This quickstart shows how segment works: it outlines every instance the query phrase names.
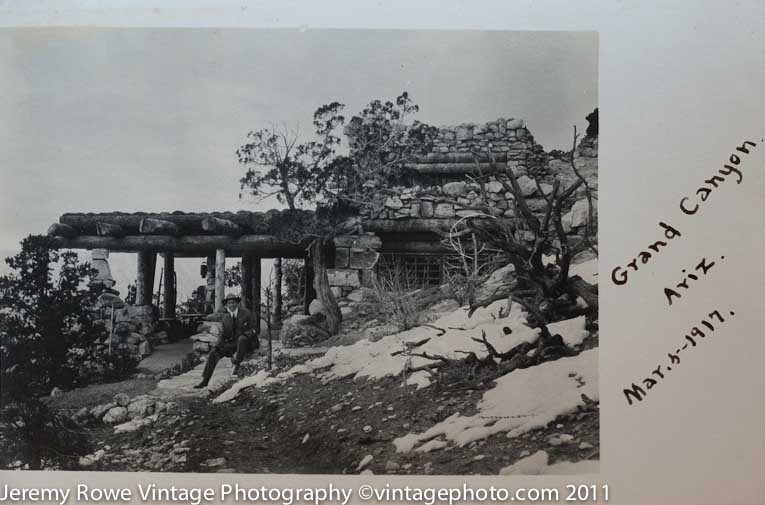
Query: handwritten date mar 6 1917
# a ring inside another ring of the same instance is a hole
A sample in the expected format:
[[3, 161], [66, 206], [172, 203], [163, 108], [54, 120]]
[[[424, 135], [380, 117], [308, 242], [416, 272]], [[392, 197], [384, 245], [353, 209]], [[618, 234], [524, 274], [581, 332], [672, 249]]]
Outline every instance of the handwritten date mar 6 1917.
[[736, 314], [732, 309], [724, 315], [720, 310], [714, 310], [705, 316], [697, 325], [692, 327], [683, 337], [682, 344], [672, 351], [667, 353], [667, 361], [656, 366], [645, 378], [638, 382], [634, 382], [628, 387], [623, 390], [624, 396], [629, 405], [642, 401], [655, 386], [668, 377], [669, 373], [681, 364], [681, 354], [684, 359], [690, 350], [700, 345], [704, 340], [713, 336], [725, 322]]

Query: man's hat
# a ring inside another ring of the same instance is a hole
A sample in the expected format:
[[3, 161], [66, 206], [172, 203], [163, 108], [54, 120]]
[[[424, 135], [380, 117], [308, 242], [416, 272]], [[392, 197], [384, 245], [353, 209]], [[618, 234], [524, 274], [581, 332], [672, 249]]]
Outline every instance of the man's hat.
[[241, 300], [241, 297], [233, 293], [230, 293], [225, 296], [223, 300], [223, 304], [225, 304], [230, 300], [235, 300], [238, 304]]

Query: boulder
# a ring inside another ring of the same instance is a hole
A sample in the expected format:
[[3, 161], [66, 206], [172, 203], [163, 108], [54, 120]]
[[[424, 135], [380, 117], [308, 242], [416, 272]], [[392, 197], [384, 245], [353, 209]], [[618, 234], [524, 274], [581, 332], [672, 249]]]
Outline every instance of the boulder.
[[90, 410], [90, 414], [95, 418], [99, 420], [103, 417], [106, 412], [107, 412], [118, 405], [112, 401], [111, 403], [100, 405], [94, 407]]
[[524, 176], [519, 177], [517, 181], [520, 187], [522, 193], [524, 197], [530, 196], [537, 192], [538, 189], [534, 180], [529, 177], [524, 175]]
[[452, 196], [463, 196], [467, 194], [467, 184], [464, 182], [449, 182], [442, 187], [443, 191], [445, 195]]
[[498, 181], [491, 181], [486, 185], [486, 189], [488, 193], [497, 193], [504, 192], [504, 186]]
[[130, 399], [128, 395], [124, 393], [119, 393], [115, 395], [113, 399], [115, 403], [119, 406], [125, 407], [130, 404]]
[[212, 344], [216, 343], [218, 341], [219, 335], [215, 335], [210, 333], [200, 333], [190, 337], [191, 340], [197, 342], [204, 342]]
[[282, 326], [278, 336], [284, 346], [289, 346], [305, 337], [312, 339], [321, 336], [310, 327], [299, 324], [310, 316], [300, 315], [294, 315], [282, 322]]
[[319, 313], [324, 312], [326, 311], [325, 307], [322, 302], [318, 299], [314, 299], [309, 305], [309, 314], [311, 315]]
[[215, 336], [219, 336], [222, 331], [222, 322], [207, 321], [203, 321], [197, 328], [198, 333], [205, 333], [210, 334]]
[[124, 422], [127, 418], [128, 412], [126, 407], [118, 406], [111, 409], [104, 415], [102, 419], [104, 423], [115, 424]]
[[127, 415], [129, 419], [141, 418], [152, 415], [155, 409], [155, 400], [150, 398], [144, 398], [131, 402], [127, 408]]

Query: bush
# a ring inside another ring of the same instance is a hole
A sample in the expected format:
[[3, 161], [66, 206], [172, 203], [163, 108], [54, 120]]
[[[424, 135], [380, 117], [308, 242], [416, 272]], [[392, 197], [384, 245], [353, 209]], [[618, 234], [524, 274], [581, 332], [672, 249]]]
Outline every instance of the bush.
[[413, 269], [408, 267], [404, 262], [394, 259], [392, 264], [378, 270], [378, 275], [374, 276], [372, 286], [372, 302], [375, 306], [380, 318], [395, 325], [402, 331], [407, 330], [417, 325], [420, 313], [427, 303], [419, 296], [424, 287], [424, 281], [419, 281]]
[[5, 261], [14, 272], [0, 278], [0, 379], [2, 383], [0, 398], [2, 453], [17, 456], [31, 468], [39, 468], [47, 464], [68, 465], [76, 447], [83, 447], [74, 427], [65, 419], [49, 411], [39, 400], [55, 387], [66, 389], [98, 380], [113, 380], [132, 370], [136, 363], [123, 355], [108, 355], [102, 341], [107, 335], [104, 327], [95, 324], [95, 302], [100, 290], [86, 288], [84, 282], [95, 273], [87, 264], [80, 264], [74, 252], [58, 253], [54, 240], [44, 236], [30, 236], [22, 241], [21, 252]]

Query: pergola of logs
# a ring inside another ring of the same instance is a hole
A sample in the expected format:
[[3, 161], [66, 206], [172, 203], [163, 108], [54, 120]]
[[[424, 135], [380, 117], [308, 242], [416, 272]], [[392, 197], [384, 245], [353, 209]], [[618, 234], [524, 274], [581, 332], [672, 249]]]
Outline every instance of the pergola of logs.
[[[306, 258], [311, 238], [283, 238], [288, 237], [300, 237], [299, 230], [283, 230], [290, 218], [312, 218], [301, 211], [285, 211], [251, 212], [241, 211], [236, 213], [117, 213], [68, 213], [61, 216], [59, 222], [49, 226], [48, 235], [56, 237], [59, 247], [70, 249], [96, 249], [137, 254], [136, 285], [136, 305], [151, 304], [158, 253], [162, 256], [164, 264], [163, 274], [164, 300], [162, 318], [174, 318], [177, 299], [175, 284], [175, 257], [197, 257], [206, 259], [207, 269], [208, 302], [213, 305], [215, 312], [221, 308], [224, 296], [226, 259], [230, 257], [240, 257], [242, 261], [242, 297], [245, 305], [253, 308], [259, 315], [261, 288], [260, 258]], [[315, 296], [313, 290], [313, 269], [310, 261], [305, 262], [305, 311]]]

